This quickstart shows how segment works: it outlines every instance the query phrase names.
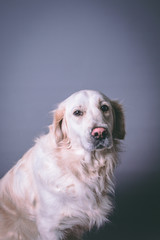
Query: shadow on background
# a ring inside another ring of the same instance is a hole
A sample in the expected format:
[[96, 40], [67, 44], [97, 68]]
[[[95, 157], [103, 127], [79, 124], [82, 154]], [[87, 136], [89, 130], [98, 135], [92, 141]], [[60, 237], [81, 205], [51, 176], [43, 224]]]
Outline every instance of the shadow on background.
[[155, 174], [151, 179], [150, 177], [144, 182], [142, 182], [137, 185], [130, 185], [130, 188], [123, 190], [119, 189], [119, 186], [116, 190], [115, 203], [115, 210], [110, 219], [112, 223], [107, 224], [97, 231], [98, 230], [93, 230], [92, 232], [88, 233], [84, 236], [84, 240], [102, 240], [106, 239], [113, 240], [159, 240], [160, 234], [160, 204], [159, 206], [160, 200], [160, 195], [158, 186], [160, 185], [160, 178], [159, 174]]

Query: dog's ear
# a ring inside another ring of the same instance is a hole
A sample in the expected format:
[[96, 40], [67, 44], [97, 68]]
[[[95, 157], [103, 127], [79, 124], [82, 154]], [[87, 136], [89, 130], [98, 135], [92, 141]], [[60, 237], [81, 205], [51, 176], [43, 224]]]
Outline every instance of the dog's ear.
[[64, 117], [65, 115], [65, 107], [62, 105], [60, 105], [54, 112], [53, 129], [53, 133], [55, 137], [55, 140], [58, 146], [59, 143], [62, 143], [62, 141], [67, 139], [67, 127], [66, 122]]
[[124, 139], [125, 135], [125, 123], [124, 112], [121, 104], [120, 104], [116, 101], [111, 101], [111, 103], [113, 111], [114, 124], [113, 127], [113, 138], [120, 139]]

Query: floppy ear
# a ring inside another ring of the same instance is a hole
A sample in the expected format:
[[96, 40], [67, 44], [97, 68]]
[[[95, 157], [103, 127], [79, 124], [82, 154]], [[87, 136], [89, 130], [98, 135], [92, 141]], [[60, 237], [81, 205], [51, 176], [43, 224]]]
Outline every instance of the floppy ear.
[[57, 144], [61, 142], [65, 139], [67, 138], [67, 128], [64, 117], [65, 112], [65, 108], [64, 107], [60, 105], [54, 112], [53, 128], [53, 132], [55, 136], [55, 139]]
[[125, 135], [125, 125], [124, 112], [121, 104], [120, 104], [116, 101], [111, 101], [111, 103], [113, 111], [114, 122], [113, 129], [113, 137], [119, 139], [124, 139]]

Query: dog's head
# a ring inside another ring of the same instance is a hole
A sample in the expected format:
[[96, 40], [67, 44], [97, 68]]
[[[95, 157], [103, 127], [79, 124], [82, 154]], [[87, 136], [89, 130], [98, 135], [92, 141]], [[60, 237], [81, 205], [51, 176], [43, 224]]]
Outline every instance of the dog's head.
[[62, 102], [54, 113], [54, 119], [53, 128], [57, 146], [61, 146], [65, 143], [69, 144], [70, 147], [77, 148], [82, 147], [88, 151], [92, 151], [106, 149], [111, 149], [113, 146], [113, 139], [123, 139], [125, 136], [125, 128], [124, 115], [122, 107], [117, 101], [112, 101], [107, 97], [101, 93], [95, 91], [87, 90], [83, 90], [85, 91], [80, 91], [72, 95], [63, 102]]

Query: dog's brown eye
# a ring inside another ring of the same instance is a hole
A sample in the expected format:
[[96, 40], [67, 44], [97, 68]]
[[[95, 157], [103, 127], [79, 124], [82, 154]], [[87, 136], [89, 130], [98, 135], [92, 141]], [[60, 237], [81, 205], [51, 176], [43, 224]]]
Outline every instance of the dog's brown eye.
[[106, 105], [103, 105], [102, 104], [101, 109], [103, 112], [107, 112], [109, 109], [110, 108]]
[[73, 112], [73, 115], [76, 116], [82, 116], [83, 114], [84, 113], [80, 110], [77, 110]]

